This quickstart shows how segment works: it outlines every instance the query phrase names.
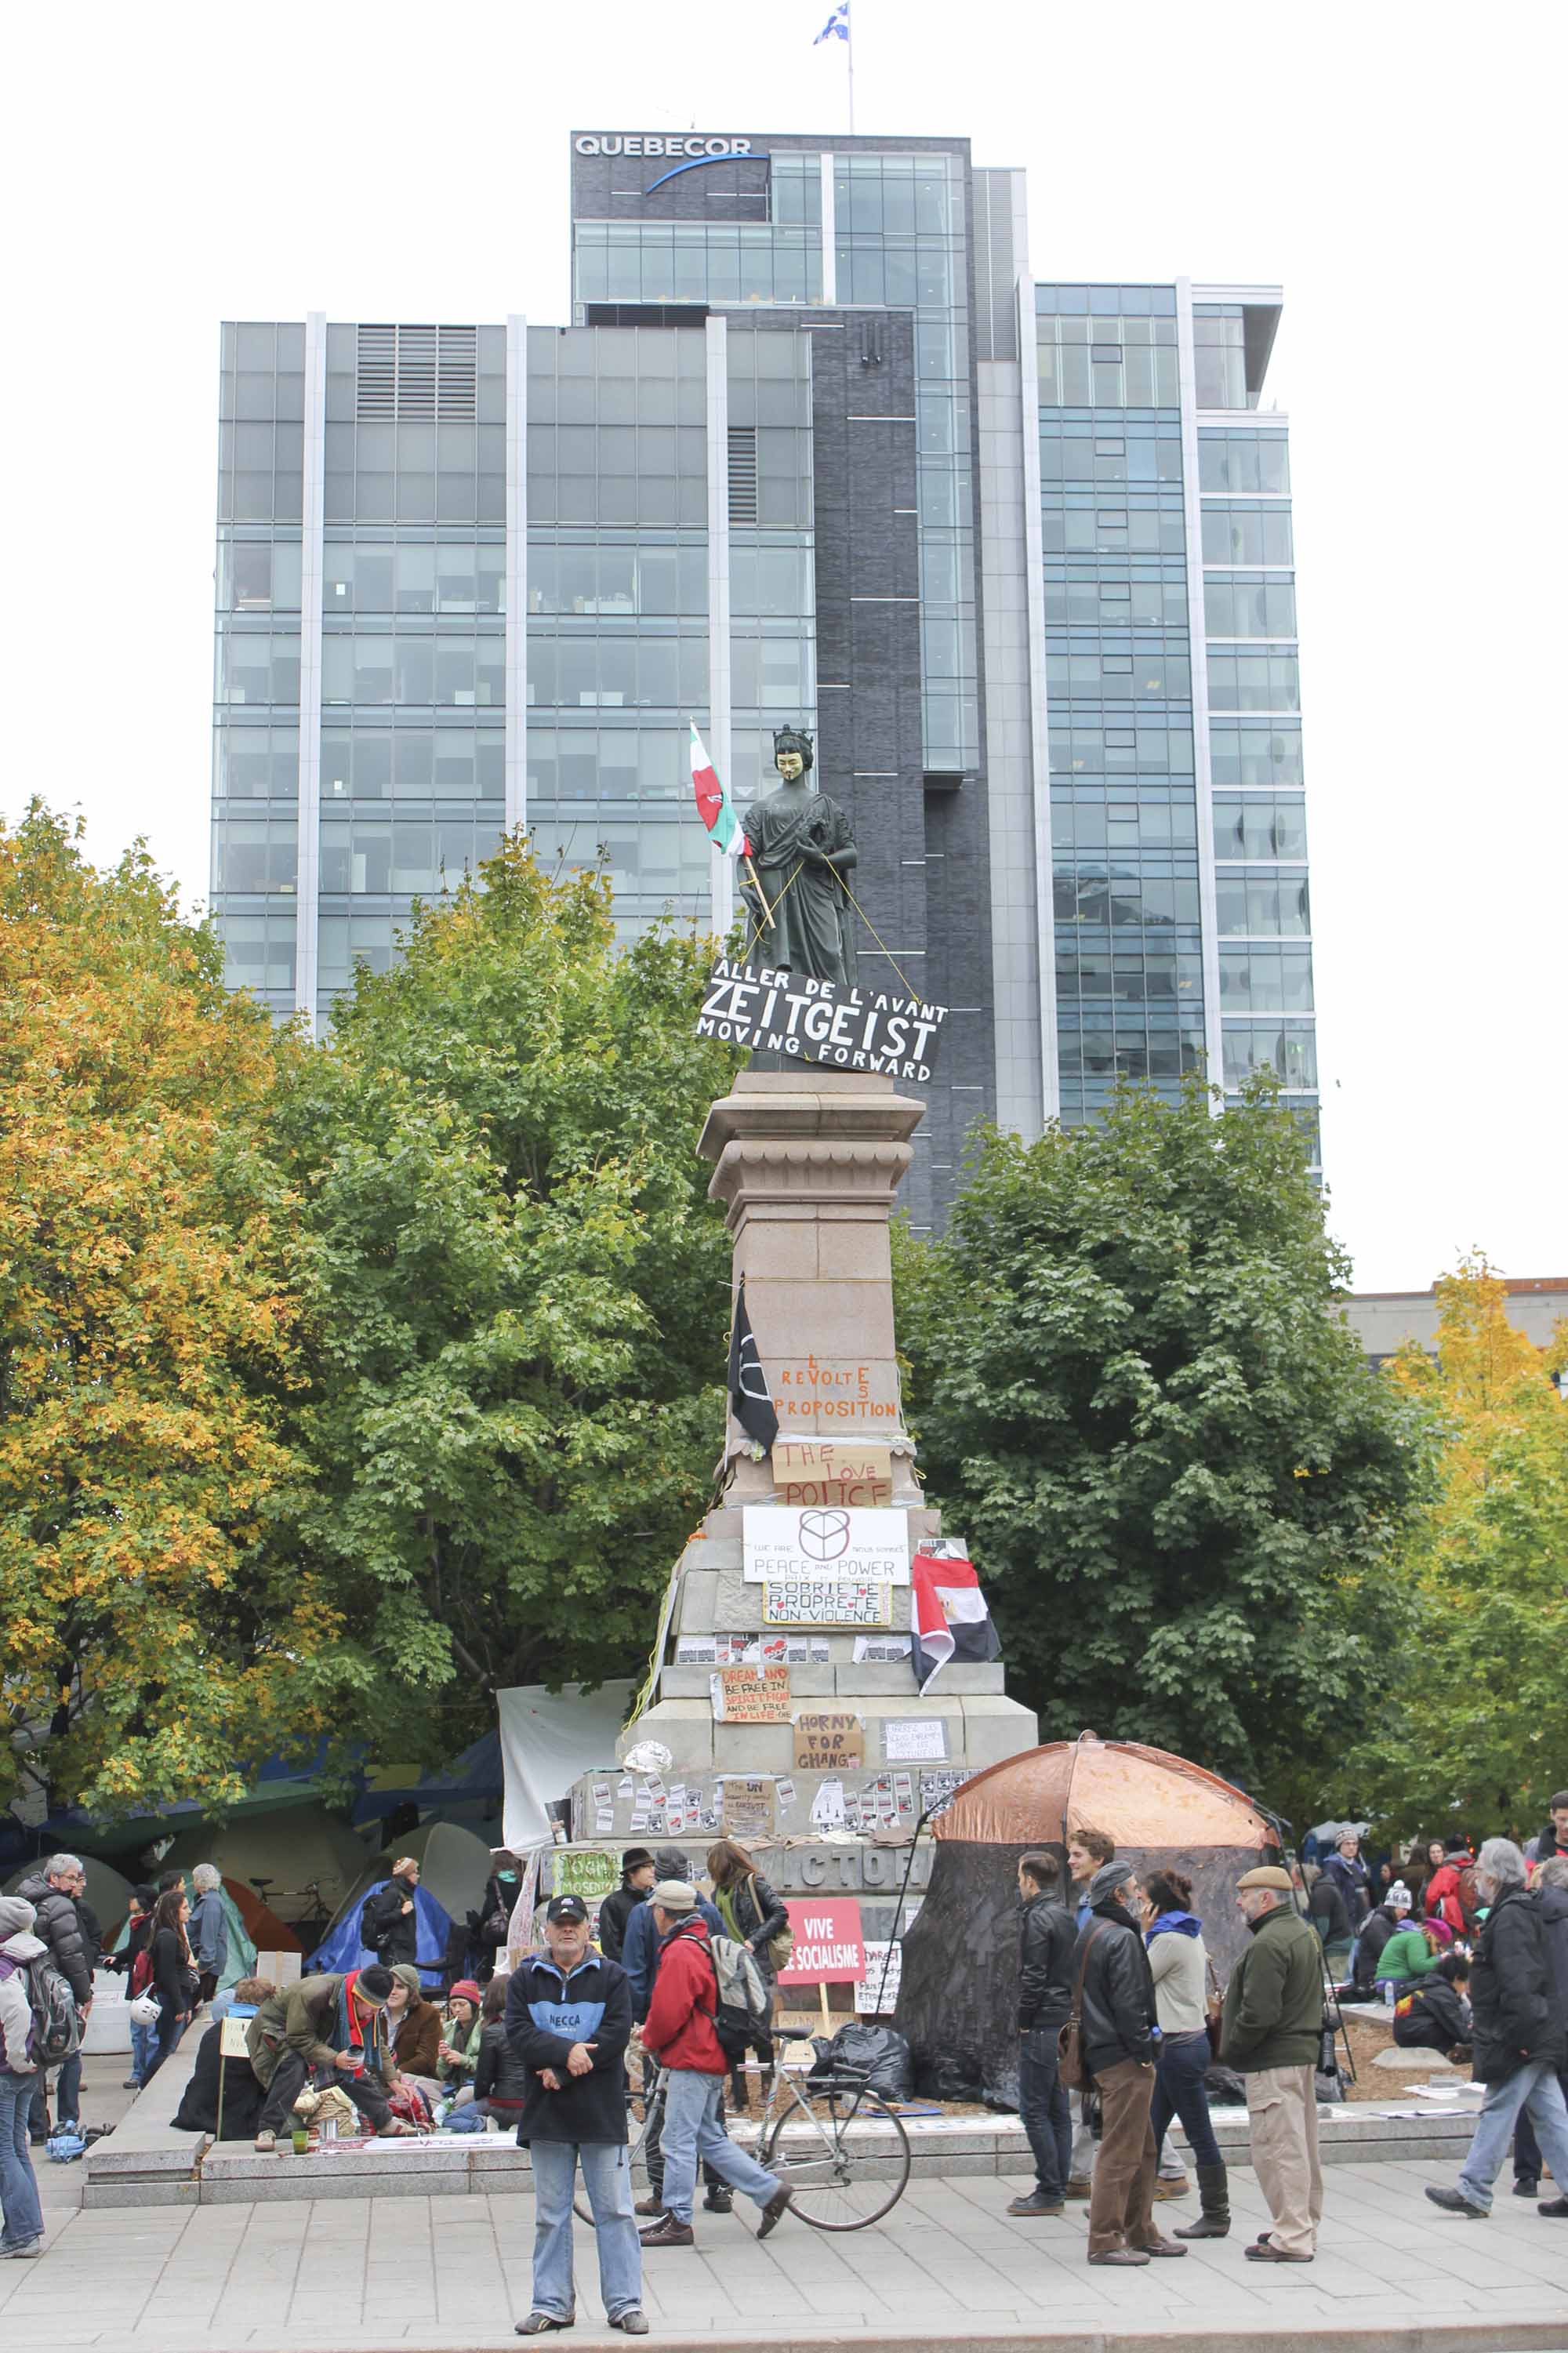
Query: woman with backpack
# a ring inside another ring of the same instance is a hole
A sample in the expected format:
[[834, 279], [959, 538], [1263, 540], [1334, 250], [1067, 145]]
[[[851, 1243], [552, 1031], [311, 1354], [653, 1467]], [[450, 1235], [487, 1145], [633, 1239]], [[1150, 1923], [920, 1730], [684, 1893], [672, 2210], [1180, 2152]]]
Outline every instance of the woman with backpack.
[[153, 1929], [148, 1949], [151, 1967], [150, 1989], [160, 2004], [156, 2051], [143, 2082], [150, 2082], [175, 2045], [193, 2011], [200, 1984], [185, 1931], [191, 1906], [182, 1889], [175, 1888], [159, 1896], [153, 1916]]
[[[763, 1981], [771, 2017], [777, 1974], [793, 1943], [785, 1905], [759, 1873], [747, 1852], [732, 1841], [721, 1840], [708, 1851], [706, 1866], [713, 1889], [713, 1899], [728, 1936], [751, 1950]], [[731, 2062], [731, 2095], [732, 2108], [742, 2110], [748, 2106], [749, 2097], [742, 2060]], [[771, 2080], [773, 2055], [772, 2037], [763, 2032], [751, 2044], [764, 2068], [764, 2093]], [[788, 1940], [781, 1953], [774, 1940], [783, 1937]]]
[[15, 1896], [0, 1898], [0, 2259], [29, 2258], [42, 2253], [44, 2226], [37, 2185], [30, 2156], [28, 2121], [39, 2074], [32, 2052], [33, 2015], [27, 1976], [29, 1964], [46, 1955], [48, 1947], [32, 1932], [37, 1913], [31, 1902]]

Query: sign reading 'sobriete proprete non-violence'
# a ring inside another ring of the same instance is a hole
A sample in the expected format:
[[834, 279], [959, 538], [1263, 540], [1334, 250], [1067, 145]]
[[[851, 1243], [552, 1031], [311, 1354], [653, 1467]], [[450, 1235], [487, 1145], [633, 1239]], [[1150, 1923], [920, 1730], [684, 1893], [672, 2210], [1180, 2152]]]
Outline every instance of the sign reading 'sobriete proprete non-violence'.
[[950, 1008], [892, 991], [868, 987], [846, 987], [833, 982], [721, 957], [710, 976], [698, 1024], [698, 1036], [777, 1052], [826, 1067], [869, 1071], [919, 1082], [930, 1082], [936, 1047]]

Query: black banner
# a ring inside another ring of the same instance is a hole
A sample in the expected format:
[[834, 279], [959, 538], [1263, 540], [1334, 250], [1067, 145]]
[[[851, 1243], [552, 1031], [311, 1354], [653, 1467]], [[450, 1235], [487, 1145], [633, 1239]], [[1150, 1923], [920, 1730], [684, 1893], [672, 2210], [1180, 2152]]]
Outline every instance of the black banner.
[[950, 1008], [890, 991], [866, 987], [844, 987], [832, 982], [721, 958], [710, 975], [698, 1023], [698, 1037], [773, 1051], [827, 1068], [876, 1072], [901, 1080], [930, 1082], [936, 1048]]

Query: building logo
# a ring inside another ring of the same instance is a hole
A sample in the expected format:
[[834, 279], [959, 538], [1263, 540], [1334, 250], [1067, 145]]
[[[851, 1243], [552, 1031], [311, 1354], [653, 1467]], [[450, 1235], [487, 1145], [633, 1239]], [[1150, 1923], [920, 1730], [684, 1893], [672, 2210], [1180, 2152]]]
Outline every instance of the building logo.
[[575, 153], [587, 156], [627, 156], [686, 158], [707, 162], [752, 153], [752, 141], [736, 137], [720, 137], [694, 134], [580, 134], [574, 140]]

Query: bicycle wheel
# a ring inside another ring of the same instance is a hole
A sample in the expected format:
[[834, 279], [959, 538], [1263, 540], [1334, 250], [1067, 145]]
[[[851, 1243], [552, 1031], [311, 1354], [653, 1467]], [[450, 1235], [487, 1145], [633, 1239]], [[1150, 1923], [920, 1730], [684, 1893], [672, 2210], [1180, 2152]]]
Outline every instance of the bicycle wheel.
[[[653, 2192], [647, 2158], [651, 2125], [663, 2109], [662, 2087], [656, 2083], [649, 2098], [628, 2084], [628, 2149], [634, 2205], [645, 2201]], [[580, 2179], [574, 2197], [574, 2214], [591, 2228], [595, 2227], [591, 2207]]]
[[816, 2087], [808, 2096], [792, 2083], [793, 2103], [779, 2116], [759, 2154], [760, 2161], [793, 2191], [791, 2211], [815, 2229], [837, 2232], [859, 2231], [885, 2216], [902, 2195], [910, 2169], [910, 2146], [901, 2120], [879, 2094], [860, 2084], [839, 2083]]

